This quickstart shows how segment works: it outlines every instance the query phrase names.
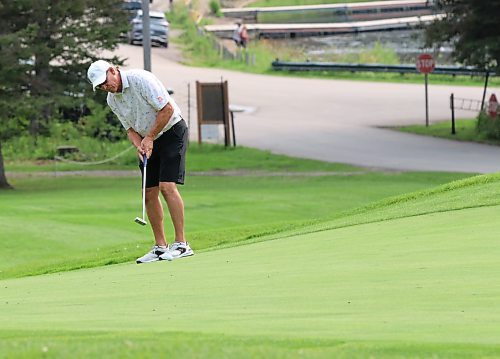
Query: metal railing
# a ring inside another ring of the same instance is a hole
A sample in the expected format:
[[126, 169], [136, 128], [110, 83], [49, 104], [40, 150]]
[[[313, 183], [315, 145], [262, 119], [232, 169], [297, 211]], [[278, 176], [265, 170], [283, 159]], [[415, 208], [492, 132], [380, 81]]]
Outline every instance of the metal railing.
[[[276, 71], [328, 71], [351, 72], [372, 72], [395, 73], [405, 74], [408, 73], [418, 73], [415, 65], [393, 65], [375, 64], [371, 65], [365, 64], [351, 64], [343, 63], [321, 62], [286, 62], [277, 60], [272, 62], [272, 69]], [[436, 66], [432, 73], [435, 74], [443, 74], [455, 76], [459, 75], [482, 76], [486, 75], [486, 71], [472, 67], [442, 66]], [[489, 72], [489, 76], [496, 76], [495, 72]]]
[[453, 93], [452, 93], [450, 97], [450, 107], [453, 109], [463, 110], [466, 111], [470, 111], [478, 113], [483, 110], [484, 106], [484, 102], [483, 104], [481, 100], [472, 99], [468, 99], [455, 97]]
[[[489, 101], [485, 101], [484, 96], [482, 100], [470, 99], [455, 97], [453, 93], [450, 96], [451, 123], [451, 134], [456, 135], [456, 129], [455, 122], [456, 124], [455, 114], [455, 110], [471, 111], [477, 114], [486, 109], [491, 107], [491, 103]], [[497, 103], [497, 112], [499, 106]]]

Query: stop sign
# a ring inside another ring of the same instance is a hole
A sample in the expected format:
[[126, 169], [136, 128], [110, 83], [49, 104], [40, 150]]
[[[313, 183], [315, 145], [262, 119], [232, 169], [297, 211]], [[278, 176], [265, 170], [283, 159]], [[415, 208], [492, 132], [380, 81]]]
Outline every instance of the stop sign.
[[422, 54], [417, 57], [416, 67], [417, 69], [420, 73], [427, 74], [433, 71], [435, 66], [435, 62], [432, 56], [433, 55], [427, 54]]
[[497, 117], [498, 107], [498, 102], [496, 97], [495, 94], [492, 94], [489, 100], [488, 112], [489, 112], [490, 117], [495, 118]]

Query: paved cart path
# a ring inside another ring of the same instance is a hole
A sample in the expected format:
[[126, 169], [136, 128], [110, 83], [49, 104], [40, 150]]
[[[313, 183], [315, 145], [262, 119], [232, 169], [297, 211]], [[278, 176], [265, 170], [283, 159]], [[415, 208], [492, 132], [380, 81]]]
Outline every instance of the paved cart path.
[[[465, 143], [401, 133], [380, 127], [397, 125], [425, 123], [424, 94], [424, 85], [383, 83], [257, 75], [218, 69], [187, 67], [172, 60], [173, 49], [154, 48], [152, 55], [152, 70], [167, 86], [172, 88], [186, 118], [190, 117], [191, 139], [197, 139], [195, 81], [214, 82], [229, 80], [229, 103], [245, 107], [249, 112], [235, 114], [237, 144], [269, 150], [278, 153], [307, 158], [373, 167], [402, 170], [453, 171], [486, 173], [500, 171], [500, 147], [470, 143]], [[483, 88], [475, 87], [433, 85], [431, 75], [429, 92], [430, 100], [430, 118], [432, 122], [450, 118], [449, 97], [453, 91], [456, 97], [481, 99]], [[115, 52], [127, 58], [127, 67], [143, 67], [142, 47], [123, 45]], [[457, 111], [457, 118], [469, 118], [474, 116], [472, 112]], [[188, 109], [188, 82], [191, 87], [191, 100], [190, 115]], [[499, 93], [499, 88], [488, 91]]]

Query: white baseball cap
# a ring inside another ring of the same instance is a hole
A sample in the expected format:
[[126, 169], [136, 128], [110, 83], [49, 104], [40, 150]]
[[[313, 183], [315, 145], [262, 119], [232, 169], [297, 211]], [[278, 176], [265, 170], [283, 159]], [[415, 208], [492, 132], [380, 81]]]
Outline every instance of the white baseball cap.
[[93, 62], [88, 69], [87, 74], [88, 79], [92, 85], [94, 92], [96, 87], [102, 84], [106, 81], [107, 75], [107, 70], [113, 65], [103, 60], [98, 60]]

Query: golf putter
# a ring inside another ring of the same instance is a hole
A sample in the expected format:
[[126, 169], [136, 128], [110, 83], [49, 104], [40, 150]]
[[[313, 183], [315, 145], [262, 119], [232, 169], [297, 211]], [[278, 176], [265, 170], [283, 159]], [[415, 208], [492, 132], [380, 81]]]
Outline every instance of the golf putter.
[[143, 169], [144, 167], [143, 174], [143, 178], [142, 199], [142, 218], [138, 217], [135, 218], [135, 222], [140, 225], [145, 226], [147, 223], [145, 219], [145, 199], [146, 179], [147, 159], [146, 153], [145, 155], [144, 153], [143, 162]]

